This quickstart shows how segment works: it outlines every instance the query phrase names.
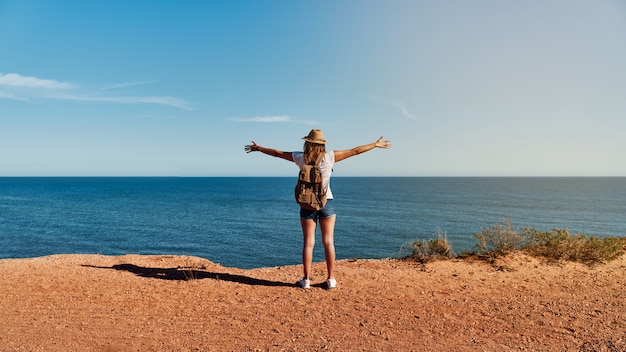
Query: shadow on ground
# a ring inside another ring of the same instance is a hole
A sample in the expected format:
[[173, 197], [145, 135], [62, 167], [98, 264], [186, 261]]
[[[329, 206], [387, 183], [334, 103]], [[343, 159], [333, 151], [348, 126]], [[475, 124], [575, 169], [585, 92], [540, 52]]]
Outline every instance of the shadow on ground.
[[82, 266], [103, 269], [111, 269], [129, 272], [141, 277], [165, 280], [173, 280], [184, 281], [206, 279], [221, 280], [255, 286], [280, 286], [291, 287], [296, 285], [292, 283], [279, 282], [254, 278], [241, 275], [236, 275], [225, 273], [210, 272], [201, 270], [186, 268], [157, 268], [143, 267], [131, 264], [120, 264], [110, 267], [103, 267], [87, 265]]

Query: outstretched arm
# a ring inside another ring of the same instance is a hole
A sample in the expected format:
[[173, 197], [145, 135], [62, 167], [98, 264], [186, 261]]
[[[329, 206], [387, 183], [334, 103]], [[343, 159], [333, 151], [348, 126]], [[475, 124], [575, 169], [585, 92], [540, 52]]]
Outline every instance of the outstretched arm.
[[383, 140], [382, 135], [377, 141], [369, 144], [356, 147], [348, 150], [334, 151], [335, 157], [335, 163], [345, 159], [371, 150], [375, 148], [383, 148], [387, 149], [391, 148], [391, 140]]
[[252, 141], [252, 144], [244, 146], [244, 150], [248, 153], [258, 151], [271, 156], [281, 158], [293, 162], [292, 152], [286, 152], [270, 148], [266, 148], [259, 145]]

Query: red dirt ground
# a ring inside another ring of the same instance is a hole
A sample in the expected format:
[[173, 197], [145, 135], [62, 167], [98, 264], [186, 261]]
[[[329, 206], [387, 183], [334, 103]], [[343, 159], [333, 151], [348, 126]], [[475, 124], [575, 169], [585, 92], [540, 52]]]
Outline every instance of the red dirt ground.
[[323, 288], [325, 267], [323, 263], [314, 264], [314, 287], [305, 291], [292, 284], [301, 276], [301, 267], [295, 266], [244, 270], [226, 267], [195, 257], [129, 255], [118, 257], [94, 255], [58, 255], [38, 258], [0, 260], [0, 351], [9, 351], [390, 351], [626, 351], [626, 309], [623, 304], [626, 279], [626, 258], [591, 268], [581, 264], [549, 265], [519, 254], [504, 259], [495, 266], [466, 259], [436, 262], [425, 265], [393, 259], [344, 261], [337, 262], [338, 288], [329, 291]]

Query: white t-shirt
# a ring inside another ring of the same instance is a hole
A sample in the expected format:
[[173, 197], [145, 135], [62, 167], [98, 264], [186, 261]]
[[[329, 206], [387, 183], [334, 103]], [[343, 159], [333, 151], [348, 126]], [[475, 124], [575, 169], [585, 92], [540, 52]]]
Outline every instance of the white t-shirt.
[[[323, 180], [322, 184], [326, 189], [327, 195], [327, 199], [333, 199], [333, 195], [330, 186], [330, 180], [334, 163], [335, 162], [334, 155], [334, 151], [330, 151], [325, 154], [320, 164], [320, 169], [322, 174]], [[296, 165], [301, 169], [304, 164], [304, 156], [303, 152], [292, 152], [292, 157]]]

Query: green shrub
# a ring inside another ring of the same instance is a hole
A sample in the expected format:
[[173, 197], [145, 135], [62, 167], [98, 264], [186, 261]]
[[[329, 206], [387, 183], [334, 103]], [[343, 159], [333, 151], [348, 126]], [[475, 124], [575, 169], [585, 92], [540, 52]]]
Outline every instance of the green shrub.
[[577, 234], [571, 235], [567, 229], [553, 229], [552, 231], [540, 232], [533, 229], [528, 231], [531, 241], [529, 245], [524, 248], [524, 251], [532, 255], [543, 257], [551, 261], [576, 261], [590, 264], [604, 262], [615, 259], [624, 254], [625, 238], [609, 237], [602, 239], [594, 236], [588, 237], [583, 234]]
[[403, 251], [409, 251], [410, 253], [408, 257], [422, 263], [430, 262], [435, 260], [452, 258], [453, 254], [451, 246], [447, 239], [447, 235], [438, 230], [436, 239], [424, 240], [417, 240], [402, 246]]
[[[583, 234], [577, 234], [571, 235], [567, 229], [554, 229], [550, 231], [539, 231], [529, 228], [518, 230], [514, 229], [509, 219], [503, 219], [503, 223], [497, 223], [488, 228], [484, 228], [474, 237], [479, 241], [476, 245], [478, 252], [462, 253], [461, 256], [477, 256], [494, 262], [496, 258], [518, 251], [522, 251], [532, 256], [545, 258], [549, 261], [573, 261], [585, 263], [589, 265], [606, 262], [618, 258], [626, 252], [626, 237], [608, 237], [601, 239], [595, 236], [589, 237]], [[454, 256], [445, 232], [437, 231], [437, 239], [421, 240], [404, 244], [401, 248], [401, 252], [410, 252], [406, 257], [424, 263], [440, 259], [448, 259]]]

